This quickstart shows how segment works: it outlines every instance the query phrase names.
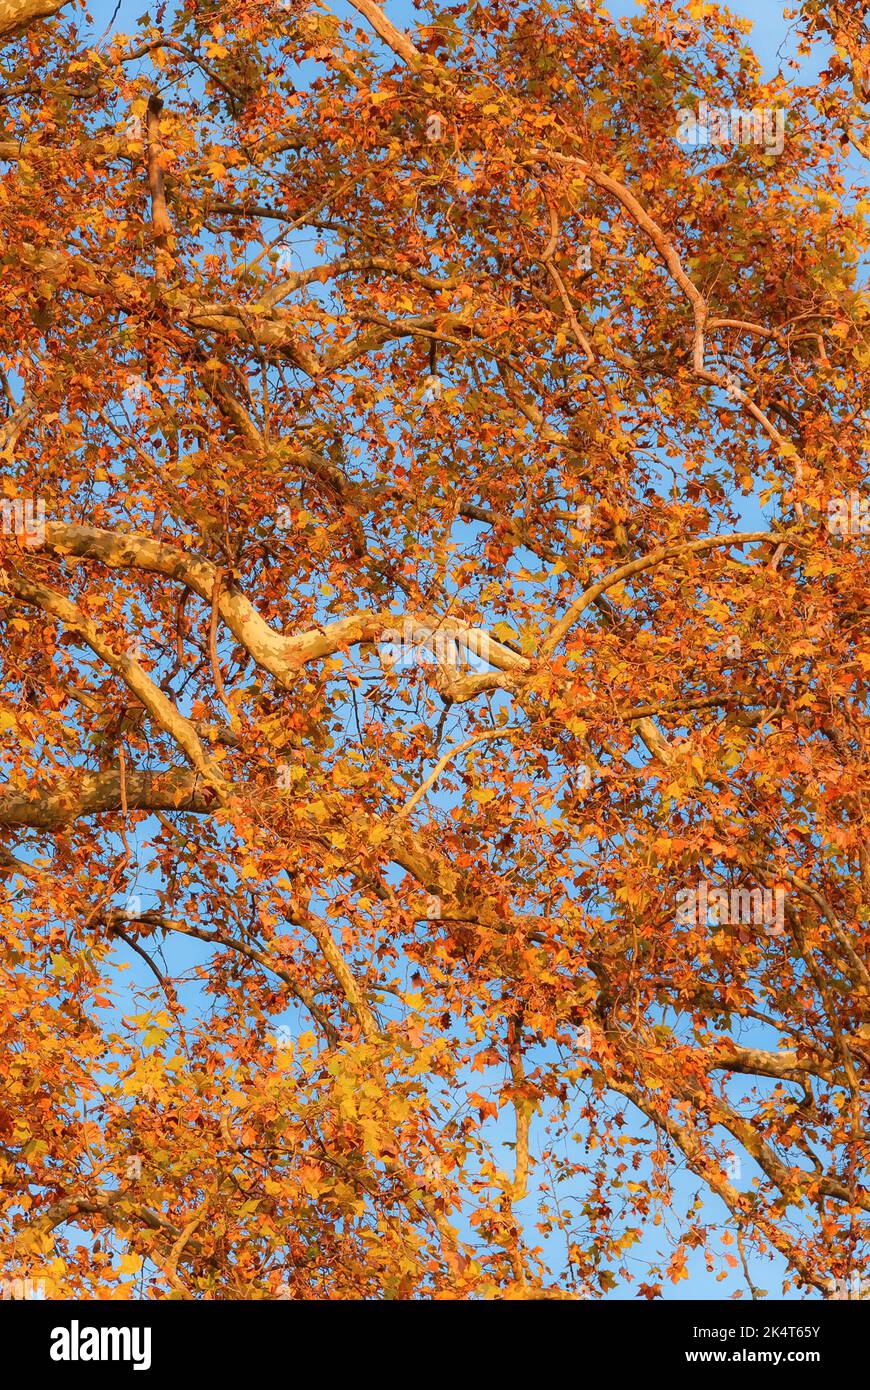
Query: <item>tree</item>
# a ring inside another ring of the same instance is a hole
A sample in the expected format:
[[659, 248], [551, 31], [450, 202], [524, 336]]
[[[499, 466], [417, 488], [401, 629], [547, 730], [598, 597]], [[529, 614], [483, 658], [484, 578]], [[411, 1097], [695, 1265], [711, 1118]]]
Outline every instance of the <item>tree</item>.
[[860, 280], [867, 233], [855, 158], [866, 145], [866, 58], [855, 6], [807, 3], [800, 22], [826, 67], [810, 85], [789, 69], [765, 83], [741, 22], [710, 5], [656, 3], [619, 25], [597, 4], [455, 5], [404, 33], [370, 0], [351, 24], [313, 3], [189, 0], [87, 47], [76, 10], [17, 23], [2, 51], [3, 435], [2, 551], [2, 1025], [9, 1075], [0, 1115], [1, 1264], [6, 1277], [44, 1277], [59, 1295], [304, 1298], [597, 1296], [614, 1287], [665, 1295], [697, 1250], [723, 1278], [740, 1262], [752, 1289], [778, 1259], [788, 1288], [824, 1295], [866, 1276], [870, 1040], [867, 656], [866, 298]]

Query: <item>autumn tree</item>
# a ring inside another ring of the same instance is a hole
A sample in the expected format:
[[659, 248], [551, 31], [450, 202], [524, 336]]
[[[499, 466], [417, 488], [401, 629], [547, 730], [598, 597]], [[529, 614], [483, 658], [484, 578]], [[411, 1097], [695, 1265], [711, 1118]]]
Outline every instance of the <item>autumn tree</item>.
[[698, 1250], [718, 1276], [820, 1296], [866, 1277], [870, 1050], [868, 744], [865, 209], [867, 41], [859, 4], [807, 2], [796, 20], [815, 80], [788, 66], [765, 81], [742, 22], [713, 6], [653, 0], [629, 23], [594, 2], [422, 6], [420, 25], [402, 30], [371, 0], [340, 18], [316, 0], [187, 0], [145, 16], [136, 35], [103, 34], [76, 5], [0, 5], [3, 458], [0, 542], [3, 1093], [0, 1105], [0, 1275], [46, 1279], [57, 1296], [248, 1298], [666, 1296]]

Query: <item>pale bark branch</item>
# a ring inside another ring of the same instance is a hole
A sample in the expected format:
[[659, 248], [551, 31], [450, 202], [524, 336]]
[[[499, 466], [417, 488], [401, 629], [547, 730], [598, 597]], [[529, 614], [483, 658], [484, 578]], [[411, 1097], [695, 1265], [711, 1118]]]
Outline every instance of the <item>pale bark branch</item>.
[[543, 657], [551, 655], [555, 649], [586, 608], [613, 586], [647, 569], [658, 565], [667, 560], [724, 546], [728, 547], [758, 542], [775, 544], [783, 541], [782, 533], [766, 532], [736, 532], [684, 542], [676, 542], [659, 548], [621, 566], [583, 591], [558, 622], [553, 626], [541, 645], [540, 652]]
[[518, 730], [516, 726], [507, 726], [502, 729], [484, 731], [474, 735], [449, 748], [438, 761], [435, 767], [395, 816], [397, 821], [405, 819], [431, 788], [452, 759], [459, 754], [480, 743], [509, 737]]
[[7, 42], [22, 32], [28, 27], [39, 20], [51, 17], [64, 7], [68, 0], [0, 0], [0, 44]]
[[[217, 601], [219, 615], [255, 662], [292, 688], [303, 665], [362, 642], [388, 642], [406, 621], [415, 628], [447, 636], [504, 672], [527, 669], [527, 660], [470, 623], [433, 613], [397, 614], [389, 610], [353, 614], [287, 637], [271, 628], [251, 602], [230, 582], [221, 585]], [[112, 568], [129, 568], [162, 575], [185, 585], [211, 606], [216, 587], [218, 568], [200, 555], [163, 543], [144, 533], [123, 533], [66, 523], [46, 522], [43, 545], [48, 550], [92, 560]]]
[[403, 32], [395, 27], [380, 7], [371, 0], [350, 0], [351, 5], [368, 20], [374, 30], [396, 55], [413, 69], [419, 67], [424, 57]]
[[0, 590], [29, 605], [34, 606], [61, 622], [67, 630], [74, 632], [122, 679], [159, 726], [170, 736], [204, 780], [223, 801], [227, 795], [227, 785], [221, 772], [207, 755], [192, 723], [184, 717], [135, 660], [127, 654], [114, 651], [100, 634], [94, 623], [84, 615], [77, 606], [56, 591], [0, 570]]

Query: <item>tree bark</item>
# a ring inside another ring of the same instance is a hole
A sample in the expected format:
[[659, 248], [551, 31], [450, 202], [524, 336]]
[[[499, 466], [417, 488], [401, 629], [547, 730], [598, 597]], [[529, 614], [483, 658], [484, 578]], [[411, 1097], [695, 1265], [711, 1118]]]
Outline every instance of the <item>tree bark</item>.
[[18, 35], [31, 24], [41, 19], [50, 17], [56, 13], [66, 4], [68, 0], [0, 0], [0, 44]]

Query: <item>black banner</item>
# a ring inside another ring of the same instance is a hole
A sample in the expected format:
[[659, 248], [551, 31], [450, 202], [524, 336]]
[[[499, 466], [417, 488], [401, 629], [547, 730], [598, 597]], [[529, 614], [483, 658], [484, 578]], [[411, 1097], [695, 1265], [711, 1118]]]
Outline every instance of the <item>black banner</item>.
[[[357, 1374], [366, 1366], [372, 1376], [392, 1362], [393, 1345], [405, 1378], [416, 1379], [415, 1363], [424, 1373], [489, 1374], [502, 1363], [516, 1375], [517, 1348], [533, 1360], [536, 1371], [564, 1374], [566, 1360], [576, 1366], [578, 1379], [589, 1380], [593, 1363], [616, 1375], [677, 1376], [701, 1386], [710, 1379], [734, 1378], [761, 1367], [772, 1386], [795, 1375], [827, 1376], [859, 1367], [867, 1330], [866, 1306], [857, 1301], [735, 1302], [536, 1301], [470, 1305], [462, 1303], [238, 1302], [66, 1302], [0, 1301], [0, 1331], [7, 1346], [24, 1349], [27, 1368], [49, 1383], [102, 1381], [106, 1376], [158, 1377], [218, 1373], [221, 1385], [270, 1367], [295, 1380], [303, 1365], [322, 1363], [324, 1377], [333, 1382], [344, 1361]], [[407, 1360], [410, 1339], [419, 1362]]]

